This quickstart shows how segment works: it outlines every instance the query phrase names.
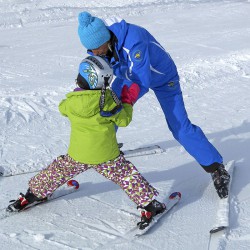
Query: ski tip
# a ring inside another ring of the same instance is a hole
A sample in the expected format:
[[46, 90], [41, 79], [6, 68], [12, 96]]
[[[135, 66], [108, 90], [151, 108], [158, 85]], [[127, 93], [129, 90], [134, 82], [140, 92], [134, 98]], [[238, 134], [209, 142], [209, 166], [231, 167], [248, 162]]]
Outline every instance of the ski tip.
[[216, 227], [210, 230], [210, 234], [216, 233], [222, 231], [226, 229], [226, 227], [224, 226], [218, 226], [220, 227]]
[[79, 186], [80, 186], [78, 182], [79, 181], [74, 180], [70, 180], [67, 182], [67, 186], [70, 187], [72, 187], [77, 190], [78, 188], [79, 190]]
[[178, 195], [179, 200], [181, 197], [181, 193], [179, 192], [173, 192], [169, 197], [169, 199], [175, 199]]

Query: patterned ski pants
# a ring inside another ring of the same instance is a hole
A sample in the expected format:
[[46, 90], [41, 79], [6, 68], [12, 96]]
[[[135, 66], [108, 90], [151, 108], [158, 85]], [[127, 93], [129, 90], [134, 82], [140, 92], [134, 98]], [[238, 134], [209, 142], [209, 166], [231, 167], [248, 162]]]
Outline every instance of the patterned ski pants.
[[45, 169], [40, 172], [29, 181], [29, 185], [31, 192], [39, 198], [44, 198], [50, 195], [58, 188], [75, 176], [91, 168], [92, 168], [105, 177], [110, 180], [117, 184], [124, 190], [131, 200], [135, 202], [139, 206], [143, 207], [150, 203], [158, 194], [157, 190], [149, 184], [147, 180], [142, 176], [133, 164], [125, 159], [123, 155], [121, 155], [114, 160], [103, 163], [97, 165], [80, 163], [74, 160], [67, 154], [66, 155], [60, 156], [56, 159]]

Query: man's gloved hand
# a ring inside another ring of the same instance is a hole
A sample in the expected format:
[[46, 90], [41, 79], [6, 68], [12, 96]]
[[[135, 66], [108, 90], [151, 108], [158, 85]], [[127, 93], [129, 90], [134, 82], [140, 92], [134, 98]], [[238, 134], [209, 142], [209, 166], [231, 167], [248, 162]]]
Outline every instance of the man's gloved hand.
[[133, 105], [134, 105], [134, 104], [137, 100], [140, 92], [140, 88], [138, 84], [134, 83], [133, 82], [129, 88], [126, 84], [124, 87], [123, 87], [121, 95], [121, 99], [122, 103], [127, 103]]

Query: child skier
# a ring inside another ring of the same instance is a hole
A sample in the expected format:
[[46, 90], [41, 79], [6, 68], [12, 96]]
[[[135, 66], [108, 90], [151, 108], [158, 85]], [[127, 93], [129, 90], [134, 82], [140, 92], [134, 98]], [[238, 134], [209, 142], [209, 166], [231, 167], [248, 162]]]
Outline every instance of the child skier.
[[112, 91], [108, 88], [113, 76], [112, 68], [100, 57], [96, 56], [89, 56], [82, 61], [79, 67], [79, 73], [76, 80], [78, 86], [74, 91], [67, 94], [65, 99], [59, 104], [59, 109], [62, 115], [66, 116], [70, 120], [71, 126], [71, 130], [70, 143], [67, 154], [60, 156], [56, 159], [45, 169], [29, 180], [29, 189], [25, 195], [21, 193], [18, 199], [8, 206], [7, 211], [12, 212], [20, 211], [26, 207], [36, 203], [45, 201], [55, 190], [77, 175], [91, 168], [95, 170], [103, 176], [119, 185], [126, 193], [132, 201], [136, 203], [141, 212], [141, 220], [138, 224], [141, 230], [148, 226], [154, 216], [163, 212], [166, 208], [165, 204], [158, 202], [155, 198], [158, 194], [157, 190], [149, 184], [132, 163], [126, 160], [119, 150], [116, 138], [116, 126], [126, 127], [132, 120], [133, 103], [137, 100], [140, 89], [138, 85], [134, 83], [129, 88], [125, 86], [122, 91], [121, 102]]

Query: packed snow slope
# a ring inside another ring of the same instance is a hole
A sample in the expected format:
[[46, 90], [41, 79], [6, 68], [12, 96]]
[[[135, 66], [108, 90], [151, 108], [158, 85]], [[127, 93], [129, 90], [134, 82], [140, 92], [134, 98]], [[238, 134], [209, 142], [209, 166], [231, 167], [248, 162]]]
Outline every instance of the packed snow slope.
[[[185, 103], [190, 118], [193, 123], [201, 126], [211, 142], [216, 146], [224, 157], [225, 162], [233, 159], [237, 162], [232, 185], [230, 219], [230, 229], [218, 244], [218, 249], [236, 250], [247, 250], [250, 246], [250, 170], [250, 97], [250, 1], [194, 0], [139, 0], [96, 1], [36, 0], [0, 0], [0, 167], [7, 173], [17, 173], [21, 171], [38, 171], [51, 162], [56, 156], [66, 153], [70, 131], [69, 122], [59, 114], [57, 107], [60, 100], [75, 87], [74, 83], [79, 63], [86, 53], [77, 36], [77, 16], [79, 12], [86, 10], [101, 17], [118, 16], [149, 29], [175, 60], [179, 70]], [[0, 249], [11, 250], [34, 249], [52, 250], [63, 249], [114, 249], [157, 250], [161, 249], [176, 250], [208, 250], [209, 232], [213, 225], [218, 203], [218, 198], [212, 185], [210, 176], [204, 172], [196, 161], [175, 141], [167, 128], [165, 120], [153, 92], [150, 92], [135, 105], [133, 122], [127, 128], [118, 130], [118, 141], [124, 143], [124, 150], [149, 145], [159, 144], [165, 151], [161, 154], [134, 158], [130, 159], [149, 181], [159, 190], [161, 199], [173, 191], [182, 191], [182, 200], [175, 209], [143, 237], [136, 239], [128, 239], [123, 235], [136, 225], [139, 219], [139, 214], [136, 207], [118, 187], [93, 171], [88, 171], [76, 178], [81, 186], [78, 192], [20, 214], [0, 220]], [[28, 180], [35, 174], [30, 173], [11, 177], [0, 177], [0, 209], [4, 209], [8, 204], [9, 200], [17, 198], [20, 192], [26, 192]]]

